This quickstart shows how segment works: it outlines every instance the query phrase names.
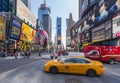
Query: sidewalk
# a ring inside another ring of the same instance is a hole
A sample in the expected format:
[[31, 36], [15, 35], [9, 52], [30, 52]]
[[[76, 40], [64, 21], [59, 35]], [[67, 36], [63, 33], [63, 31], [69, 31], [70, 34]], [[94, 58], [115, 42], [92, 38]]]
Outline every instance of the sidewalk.
[[[2, 58], [1, 56], [0, 59], [15, 59], [15, 56], [9, 56]], [[17, 56], [18, 59], [23, 58], [22, 56]]]
[[31, 58], [33, 55], [35, 57], [36, 56], [41, 58], [42, 59], [50, 59], [50, 55], [52, 55], [48, 52], [42, 52], [40, 57], [39, 54], [40, 53], [35, 53], [31, 54]]
[[[31, 53], [31, 56], [27, 58], [37, 58], [46, 59], [50, 59], [50, 53], [48, 52], [43, 52], [42, 51], [41, 56], [40, 58], [39, 53]], [[1, 57], [0, 56], [0, 60], [13, 59], [15, 59], [15, 56], [8, 56], [3, 58]], [[17, 56], [17, 60], [18, 59], [24, 58], [24, 56]]]

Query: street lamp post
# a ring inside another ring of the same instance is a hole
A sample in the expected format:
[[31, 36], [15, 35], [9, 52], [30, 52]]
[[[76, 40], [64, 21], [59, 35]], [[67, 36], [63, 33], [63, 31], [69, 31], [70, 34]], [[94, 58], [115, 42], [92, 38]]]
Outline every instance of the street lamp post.
[[78, 28], [77, 38], [78, 36], [77, 40], [78, 38], [77, 44], [78, 42], [78, 53], [80, 48], [80, 46], [79, 48], [80, 42], [80, 35], [79, 34], [80, 32]]
[[79, 51], [79, 44], [80, 42], [79, 37], [79, 33], [78, 36], [78, 53]]

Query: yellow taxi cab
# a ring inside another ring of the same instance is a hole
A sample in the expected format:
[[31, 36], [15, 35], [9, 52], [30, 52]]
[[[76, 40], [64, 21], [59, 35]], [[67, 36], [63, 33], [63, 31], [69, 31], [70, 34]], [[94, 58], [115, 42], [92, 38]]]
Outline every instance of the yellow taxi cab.
[[103, 74], [105, 69], [104, 68], [103, 64], [102, 63], [98, 61], [94, 61], [86, 58], [80, 58], [82, 57], [78, 58], [74, 58], [70, 57], [71, 58], [65, 58], [61, 60], [51, 60], [46, 62], [44, 66], [44, 71], [49, 72], [54, 74], [57, 73], [64, 73], [79, 74], [84, 74], [88, 76], [93, 77], [97, 75], [101, 75]]

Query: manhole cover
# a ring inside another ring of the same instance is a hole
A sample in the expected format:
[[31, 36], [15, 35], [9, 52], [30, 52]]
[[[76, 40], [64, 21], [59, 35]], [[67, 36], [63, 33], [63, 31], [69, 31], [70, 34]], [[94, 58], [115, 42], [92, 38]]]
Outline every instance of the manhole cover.
[[69, 78], [65, 80], [65, 83], [82, 83], [81, 80], [74, 78]]

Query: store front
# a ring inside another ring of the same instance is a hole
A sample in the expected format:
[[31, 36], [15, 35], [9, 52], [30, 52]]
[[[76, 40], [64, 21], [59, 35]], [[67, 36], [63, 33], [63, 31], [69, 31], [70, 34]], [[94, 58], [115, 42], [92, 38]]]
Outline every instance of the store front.
[[10, 27], [9, 31], [10, 35], [7, 37], [9, 37], [8, 42], [8, 47], [9, 51], [15, 51], [13, 50], [18, 49], [18, 42], [20, 39], [21, 30], [22, 24], [22, 20], [20, 19], [16, 16], [12, 15], [10, 23]]

